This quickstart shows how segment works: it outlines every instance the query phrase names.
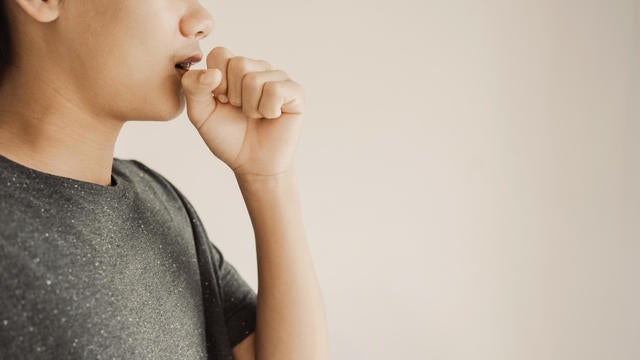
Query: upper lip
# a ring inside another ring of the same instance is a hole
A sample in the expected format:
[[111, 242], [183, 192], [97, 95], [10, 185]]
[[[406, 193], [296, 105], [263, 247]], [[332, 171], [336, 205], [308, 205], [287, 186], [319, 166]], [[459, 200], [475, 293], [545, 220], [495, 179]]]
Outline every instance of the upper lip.
[[176, 64], [176, 65], [179, 64], [187, 63], [188, 62], [192, 64], [194, 63], [198, 63], [202, 58], [202, 53], [198, 51], [198, 52], [193, 53], [187, 57], [177, 63]]

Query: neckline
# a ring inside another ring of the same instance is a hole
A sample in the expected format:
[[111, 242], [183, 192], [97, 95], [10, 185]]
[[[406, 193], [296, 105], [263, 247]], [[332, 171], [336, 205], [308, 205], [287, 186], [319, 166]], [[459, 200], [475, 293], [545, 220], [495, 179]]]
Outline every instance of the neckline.
[[111, 176], [111, 186], [106, 186], [97, 184], [90, 182], [53, 174], [45, 172], [29, 167], [7, 157], [0, 153], [0, 163], [3, 167], [11, 169], [14, 175], [21, 175], [22, 179], [17, 179], [13, 176], [13, 181], [21, 181], [25, 180], [32, 181], [40, 181], [45, 183], [50, 186], [52, 183], [73, 189], [77, 189], [99, 193], [118, 193], [124, 191], [126, 180], [121, 176], [117, 169], [118, 158], [113, 157], [113, 162]]

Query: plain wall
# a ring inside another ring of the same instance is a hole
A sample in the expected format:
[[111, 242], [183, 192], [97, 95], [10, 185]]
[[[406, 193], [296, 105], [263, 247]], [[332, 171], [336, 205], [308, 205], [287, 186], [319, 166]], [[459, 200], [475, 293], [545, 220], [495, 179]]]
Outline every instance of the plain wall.
[[[640, 0], [578, 0], [302, 1], [204, 1], [216, 21], [214, 32], [200, 45], [206, 55], [214, 46], [226, 46], [235, 54], [268, 61], [305, 87], [307, 102], [305, 124], [296, 158], [306, 233], [327, 306], [332, 359], [640, 359], [640, 69]], [[210, 152], [184, 114], [168, 122], [128, 122], [116, 146], [116, 157], [138, 159], [163, 174], [185, 193], [197, 209], [212, 239], [253, 287], [257, 289], [257, 268], [251, 223], [232, 172]]]

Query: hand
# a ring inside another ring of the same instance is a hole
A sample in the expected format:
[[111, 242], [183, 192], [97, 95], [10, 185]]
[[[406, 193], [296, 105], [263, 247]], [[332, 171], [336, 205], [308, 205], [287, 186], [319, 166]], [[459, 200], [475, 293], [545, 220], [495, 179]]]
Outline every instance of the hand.
[[[303, 88], [295, 82], [283, 70], [274, 70], [268, 62], [234, 55], [225, 47], [216, 47], [210, 51], [206, 58], [207, 70], [189, 70], [183, 76], [181, 82], [185, 93], [188, 118], [198, 131], [212, 153], [230, 167], [236, 175], [250, 175], [273, 176], [289, 171], [292, 167], [294, 155], [301, 131], [304, 102]], [[201, 75], [208, 75], [203, 84], [199, 80]]]

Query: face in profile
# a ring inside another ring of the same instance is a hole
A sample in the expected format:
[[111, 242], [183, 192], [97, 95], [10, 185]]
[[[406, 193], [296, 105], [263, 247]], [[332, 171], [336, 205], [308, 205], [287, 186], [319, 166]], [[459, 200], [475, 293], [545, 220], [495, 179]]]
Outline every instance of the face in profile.
[[13, 2], [14, 11], [18, 10], [19, 29], [16, 42], [26, 55], [19, 59], [27, 71], [38, 68], [40, 80], [56, 88], [65, 98], [92, 112], [124, 120], [166, 120], [174, 118], [184, 110], [185, 102], [175, 65], [198, 52], [206, 54], [200, 47], [199, 42], [210, 34], [214, 25], [212, 15], [196, 0], [78, 0], [50, 1], [3, 0]]

